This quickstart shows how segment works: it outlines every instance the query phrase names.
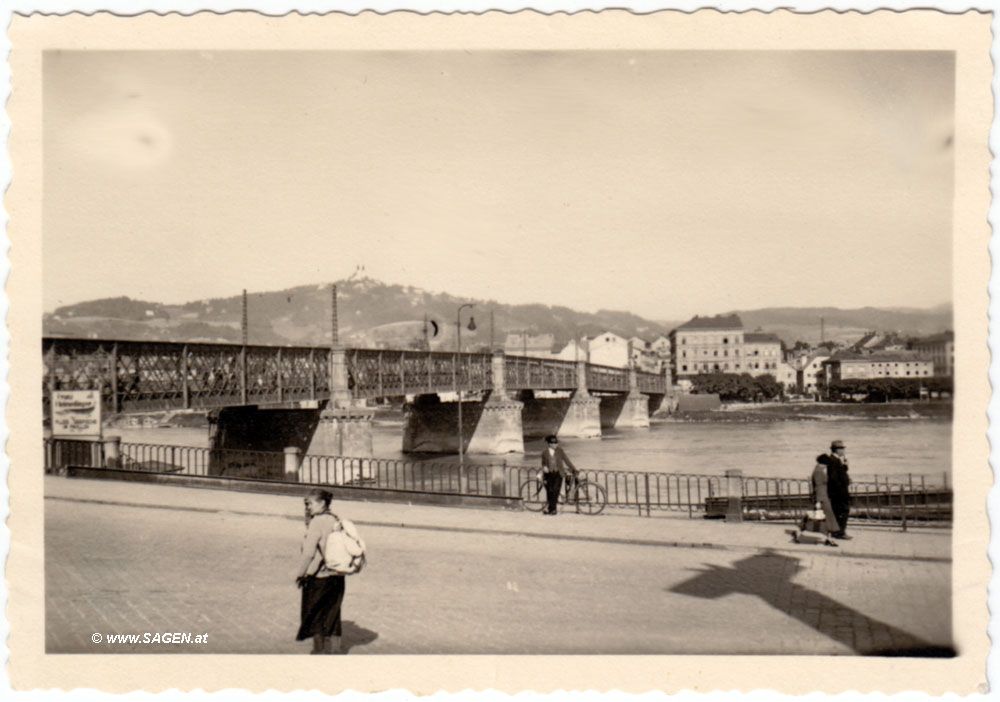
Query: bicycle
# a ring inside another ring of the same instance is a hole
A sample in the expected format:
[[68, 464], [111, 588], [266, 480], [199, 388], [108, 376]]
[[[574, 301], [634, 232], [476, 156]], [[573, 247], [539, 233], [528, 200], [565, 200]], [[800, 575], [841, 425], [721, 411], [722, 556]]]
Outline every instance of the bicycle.
[[[572, 487], [567, 483], [566, 490], [560, 490], [558, 504], [574, 503], [578, 513], [584, 513], [590, 515], [601, 514], [608, 502], [606, 490], [601, 486], [591, 482], [584, 478], [576, 478]], [[543, 481], [537, 478], [531, 478], [520, 484], [519, 495], [526, 510], [538, 512], [545, 508], [547, 504], [546, 493]]]

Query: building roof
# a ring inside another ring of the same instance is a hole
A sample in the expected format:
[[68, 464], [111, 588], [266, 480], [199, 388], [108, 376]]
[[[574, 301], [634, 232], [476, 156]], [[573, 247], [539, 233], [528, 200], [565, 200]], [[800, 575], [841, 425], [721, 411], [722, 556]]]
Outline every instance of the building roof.
[[743, 325], [738, 315], [733, 314], [731, 315], [718, 315], [711, 317], [701, 317], [697, 315], [687, 322], [677, 327], [678, 330], [682, 329], [721, 330], [743, 330]]
[[926, 345], [939, 343], [952, 342], [954, 341], [954, 332], [949, 330], [942, 333], [936, 334], [926, 337], [916, 339], [911, 342], [915, 345]]
[[895, 362], [909, 362], [930, 361], [916, 353], [903, 351], [897, 352], [883, 352], [867, 354], [860, 354], [855, 352], [845, 351], [836, 353], [830, 357], [829, 361], [872, 363]]
[[623, 341], [629, 341], [625, 337], [614, 332], [610, 331], [605, 331], [598, 334], [587, 337], [587, 341], [595, 341], [608, 336], [614, 337]]
[[773, 343], [780, 344], [781, 342], [779, 337], [775, 334], [771, 333], [751, 332], [744, 333], [744, 343]]

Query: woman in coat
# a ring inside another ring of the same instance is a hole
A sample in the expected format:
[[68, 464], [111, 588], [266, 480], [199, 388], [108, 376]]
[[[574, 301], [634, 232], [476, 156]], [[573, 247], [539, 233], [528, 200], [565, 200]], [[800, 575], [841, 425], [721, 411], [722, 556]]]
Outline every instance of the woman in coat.
[[326, 569], [321, 549], [329, 534], [343, 528], [339, 518], [328, 510], [333, 496], [326, 490], [314, 489], [305, 497], [306, 519], [306, 532], [296, 581], [302, 590], [301, 619], [297, 640], [314, 639], [312, 654], [341, 654], [342, 633], [341, 608], [345, 592], [345, 577]]
[[811, 481], [813, 502], [819, 505], [823, 511], [824, 517], [820, 530], [826, 537], [825, 545], [836, 546], [830, 539], [830, 535], [839, 531], [839, 526], [829, 494], [828, 485], [828, 474], [827, 469], [830, 458], [827, 454], [822, 454], [817, 457], [817, 462], [812, 475]]

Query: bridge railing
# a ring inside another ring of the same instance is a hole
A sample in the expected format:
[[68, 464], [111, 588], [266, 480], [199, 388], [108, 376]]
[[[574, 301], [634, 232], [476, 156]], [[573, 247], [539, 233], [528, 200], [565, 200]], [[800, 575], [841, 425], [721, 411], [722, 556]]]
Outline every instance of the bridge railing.
[[637, 376], [638, 391], [651, 394], [665, 394], [667, 390], [667, 382], [664, 375], [650, 372], [638, 371]]
[[227, 344], [44, 338], [43, 343], [43, 401], [47, 412], [51, 392], [59, 390], [100, 390], [104, 410], [109, 412], [218, 407], [246, 404], [276, 403], [325, 397], [329, 396], [329, 349], [303, 347], [242, 346]]
[[587, 386], [589, 391], [625, 392], [629, 390], [628, 369], [588, 364], [587, 369]]
[[491, 356], [487, 354], [456, 353], [408, 350], [351, 349], [346, 352], [352, 393], [355, 397], [374, 398], [445, 392], [455, 389], [466, 391], [480, 391], [492, 388]]
[[567, 390], [576, 388], [577, 384], [576, 362], [551, 359], [534, 358], [522, 356], [506, 356], [504, 362], [505, 381], [507, 389], [512, 390]]
[[[61, 390], [100, 390], [104, 410], [109, 413], [185, 409], [203, 409], [242, 405], [262, 405], [325, 399], [330, 396], [331, 352], [328, 348], [88, 339], [46, 338], [42, 339], [44, 374], [42, 381], [44, 410], [48, 416], [51, 392]], [[356, 398], [397, 397], [454, 390], [483, 391], [493, 388], [492, 358], [490, 354], [368, 349], [349, 349], [345, 351], [348, 369], [348, 391]], [[509, 389], [572, 390], [579, 384], [575, 362], [507, 356], [504, 367], [505, 383]], [[594, 391], [625, 392], [629, 391], [628, 370], [606, 366], [587, 365], [587, 387]], [[638, 390], [652, 394], [665, 392], [665, 379], [657, 374], [637, 373]]]

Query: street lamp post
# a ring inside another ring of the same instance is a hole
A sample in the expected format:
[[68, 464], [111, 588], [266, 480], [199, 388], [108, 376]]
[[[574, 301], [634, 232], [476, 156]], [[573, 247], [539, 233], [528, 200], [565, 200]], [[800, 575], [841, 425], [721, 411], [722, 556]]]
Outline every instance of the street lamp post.
[[[453, 382], [457, 397], [458, 407], [458, 438], [460, 469], [460, 489], [465, 476], [464, 467], [464, 444], [463, 429], [462, 406], [462, 393], [458, 383], [458, 368], [460, 360], [461, 346], [461, 313], [463, 309], [475, 307], [472, 303], [467, 303], [460, 306], [457, 311], [456, 322], [457, 339], [455, 360], [453, 370]], [[474, 318], [470, 316], [468, 328], [471, 332], [476, 330]]]

